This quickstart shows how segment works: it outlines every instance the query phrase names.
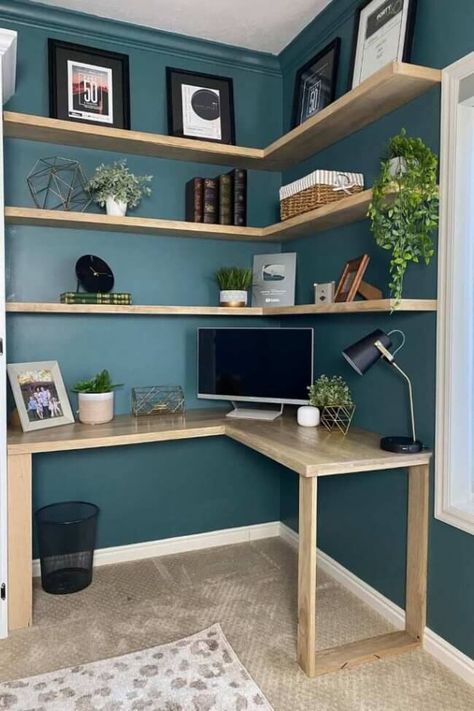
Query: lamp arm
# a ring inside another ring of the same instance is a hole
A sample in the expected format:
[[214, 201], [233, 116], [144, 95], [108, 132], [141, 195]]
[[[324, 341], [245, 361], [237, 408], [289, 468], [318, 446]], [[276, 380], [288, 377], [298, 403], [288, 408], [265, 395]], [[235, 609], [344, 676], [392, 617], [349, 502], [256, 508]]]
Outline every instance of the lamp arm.
[[411, 418], [412, 432], [413, 442], [416, 442], [415, 418], [414, 415], [414, 405], [412, 387], [411, 381], [407, 374], [393, 361], [391, 361], [391, 365], [404, 377], [408, 384], [409, 392], [410, 406]]

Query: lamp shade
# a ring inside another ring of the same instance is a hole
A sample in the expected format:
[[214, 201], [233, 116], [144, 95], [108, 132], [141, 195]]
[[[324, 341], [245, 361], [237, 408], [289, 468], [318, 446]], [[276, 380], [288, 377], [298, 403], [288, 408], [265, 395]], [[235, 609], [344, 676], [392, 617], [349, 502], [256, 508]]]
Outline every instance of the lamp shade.
[[342, 351], [342, 354], [347, 361], [359, 375], [363, 375], [383, 356], [374, 344], [377, 340], [387, 349], [391, 348], [392, 343], [391, 339], [383, 330], [377, 329], [360, 340]]

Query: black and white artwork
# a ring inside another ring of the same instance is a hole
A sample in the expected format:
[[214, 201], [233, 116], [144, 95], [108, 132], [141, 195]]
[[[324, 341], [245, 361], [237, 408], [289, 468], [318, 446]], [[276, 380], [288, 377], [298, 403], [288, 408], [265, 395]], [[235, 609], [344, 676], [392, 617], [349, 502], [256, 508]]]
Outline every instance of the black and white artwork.
[[296, 75], [293, 108], [293, 127], [300, 125], [334, 101], [335, 94], [340, 45], [340, 39], [337, 38], [327, 46], [302, 67], [298, 71]]

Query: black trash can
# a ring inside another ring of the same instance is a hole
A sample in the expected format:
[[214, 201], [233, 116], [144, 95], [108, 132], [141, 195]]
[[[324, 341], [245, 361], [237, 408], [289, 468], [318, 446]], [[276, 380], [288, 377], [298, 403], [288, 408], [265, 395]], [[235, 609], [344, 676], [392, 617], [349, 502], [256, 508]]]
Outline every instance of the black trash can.
[[92, 582], [93, 556], [95, 547], [97, 522], [99, 508], [91, 503], [78, 501], [51, 504], [36, 511], [36, 519], [40, 557], [42, 586], [45, 591], [52, 594], [69, 594], [86, 588]]

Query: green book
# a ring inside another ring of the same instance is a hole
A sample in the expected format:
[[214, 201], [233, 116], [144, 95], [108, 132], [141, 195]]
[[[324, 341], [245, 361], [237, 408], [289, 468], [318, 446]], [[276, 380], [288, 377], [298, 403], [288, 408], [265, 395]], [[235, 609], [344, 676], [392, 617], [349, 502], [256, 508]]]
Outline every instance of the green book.
[[219, 176], [219, 223], [225, 225], [229, 225], [233, 223], [233, 185], [232, 176], [229, 174], [224, 174]]

